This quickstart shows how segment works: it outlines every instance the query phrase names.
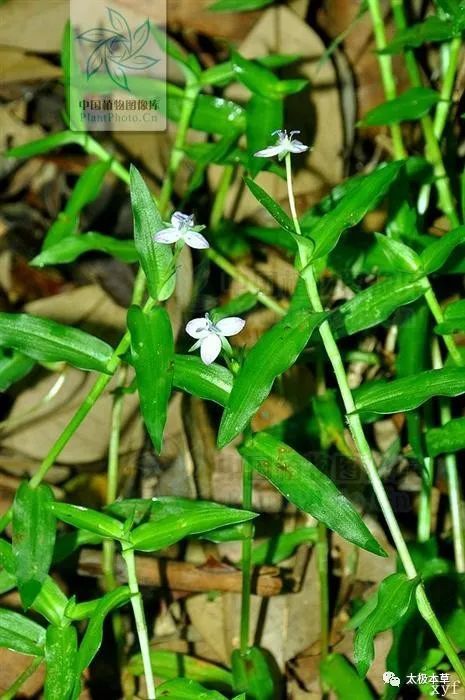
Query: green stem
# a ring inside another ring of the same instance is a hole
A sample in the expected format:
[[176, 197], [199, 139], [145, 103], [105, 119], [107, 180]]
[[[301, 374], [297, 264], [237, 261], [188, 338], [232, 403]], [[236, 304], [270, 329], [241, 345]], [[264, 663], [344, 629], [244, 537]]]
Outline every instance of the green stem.
[[131, 600], [141, 654], [143, 665], [146, 684], [147, 688], [148, 700], [155, 700], [156, 696], [154, 680], [150, 656], [150, 649], [144, 610], [142, 602], [142, 597], [139, 588], [135, 564], [134, 548], [122, 546], [122, 556], [127, 568], [128, 585], [131, 593]]
[[24, 684], [33, 674], [36, 671], [43, 661], [43, 657], [40, 656], [35, 658], [29, 666], [21, 673], [8, 690], [4, 691], [0, 696], [0, 700], [12, 700], [18, 696], [18, 692]]
[[441, 138], [446, 124], [452, 98], [454, 87], [456, 74], [461, 48], [461, 37], [456, 37], [450, 42], [449, 61], [445, 73], [441, 91], [441, 102], [438, 103], [434, 121], [434, 132], [437, 139]]
[[[362, 464], [368, 476], [396, 548], [400, 560], [408, 577], [413, 579], [418, 575], [406, 543], [380, 477], [357, 410], [347, 378], [342, 358], [328, 322], [324, 321], [318, 328], [328, 357], [332, 366], [343, 402], [347, 421]], [[428, 623], [440, 642], [452, 665], [463, 683], [465, 679], [465, 671], [455, 650], [430, 606], [421, 583], [417, 590], [417, 598], [420, 612]], [[302, 247], [301, 254], [302, 276], [305, 282], [311, 305], [314, 311], [323, 312], [313, 267], [310, 263], [306, 249]], [[286, 157], [286, 169], [291, 211], [296, 233], [301, 235], [301, 230], [296, 210], [292, 181], [292, 171], [290, 153]]]
[[[392, 69], [392, 60], [390, 55], [384, 54], [378, 54], [378, 58], [382, 81], [387, 99], [391, 100], [396, 97], [396, 85], [394, 75]], [[385, 48], [386, 44], [386, 40], [384, 28], [385, 25], [381, 10], [380, 4], [378, 0], [368, 0], [368, 5], [372, 19], [377, 50]], [[393, 124], [390, 128], [396, 160], [406, 158], [407, 154], [403, 144], [401, 128], [399, 124]]]
[[[443, 313], [436, 296], [430, 284], [428, 283], [429, 287], [424, 296], [432, 314], [437, 324], [443, 323], [444, 319]], [[452, 336], [448, 335], [444, 335], [442, 338], [454, 362], [458, 366], [462, 366], [463, 363], [461, 354]]]
[[320, 621], [321, 639], [320, 650], [321, 660], [324, 661], [328, 654], [329, 650], [329, 601], [328, 578], [329, 573], [328, 566], [328, 558], [329, 554], [328, 545], [328, 536], [327, 529], [324, 523], [318, 522], [318, 538], [316, 547], [320, 592]]
[[[452, 525], [455, 564], [458, 572], [465, 573], [465, 526], [461, 493], [461, 486], [455, 453], [445, 454], [445, 461]], [[441, 425], [444, 425], [450, 421], [452, 417], [451, 412], [451, 403], [449, 399], [445, 398], [439, 399]], [[437, 340], [436, 339], [432, 346], [433, 362], [433, 367], [440, 369], [443, 364]]]
[[[242, 573], [241, 608], [240, 633], [240, 650], [242, 654], [246, 653], [249, 647], [250, 625], [251, 585], [251, 564], [253, 533], [253, 525], [248, 525], [248, 531], [247, 536], [242, 542], [242, 559], [241, 563]], [[242, 462], [242, 476], [243, 492], [242, 496], [243, 508], [246, 510], [252, 510], [253, 472], [252, 468], [248, 462], [244, 460]]]
[[[426, 157], [433, 167], [436, 187], [438, 191], [440, 208], [449, 219], [454, 227], [459, 225], [459, 221], [449, 179], [445, 168], [439, 143], [440, 134], [436, 135], [433, 121], [430, 115], [426, 115], [421, 119], [421, 123], [426, 145]], [[413, 51], [406, 49], [404, 56], [412, 87], [422, 87], [421, 75]], [[407, 23], [402, 0], [392, 0], [392, 6], [394, 18], [397, 29], [403, 30], [407, 27]], [[422, 191], [421, 199], [427, 202], [430, 185]], [[447, 114], [448, 104], [446, 104], [446, 118]]]
[[219, 226], [224, 214], [225, 202], [228, 194], [234, 172], [234, 165], [225, 165], [216, 192], [210, 217], [210, 227], [213, 231]]

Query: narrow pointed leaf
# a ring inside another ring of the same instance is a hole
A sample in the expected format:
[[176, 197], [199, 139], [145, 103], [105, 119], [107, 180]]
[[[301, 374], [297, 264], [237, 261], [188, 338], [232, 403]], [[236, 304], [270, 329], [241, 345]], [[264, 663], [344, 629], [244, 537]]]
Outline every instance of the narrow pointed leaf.
[[55, 518], [49, 507], [53, 502], [53, 494], [49, 486], [43, 484], [33, 489], [24, 481], [17, 490], [13, 506], [13, 549], [16, 565], [16, 576], [21, 599], [24, 607], [29, 608], [37, 597], [47, 576], [52, 561], [56, 528]]
[[101, 252], [106, 253], [124, 262], [133, 263], [137, 261], [138, 257], [133, 239], [121, 240], [95, 232], [90, 232], [85, 234], [68, 236], [56, 244], [49, 246], [33, 259], [29, 264], [39, 267], [50, 265], [64, 264], [73, 262], [82, 255], [88, 252]]
[[233, 383], [233, 374], [226, 368], [218, 364], [205, 365], [200, 358], [194, 356], [182, 355], [175, 355], [174, 375], [173, 382], [175, 387], [184, 391], [194, 396], [217, 403], [223, 406], [226, 405]]
[[330, 324], [336, 336], [341, 337], [345, 335], [350, 335], [375, 326], [389, 318], [397, 309], [414, 301], [424, 295], [427, 288], [427, 284], [424, 279], [415, 275], [404, 274], [394, 276], [377, 283], [358, 293], [351, 299], [336, 309], [330, 317]]
[[11, 149], [5, 153], [5, 157], [14, 158], [29, 158], [46, 153], [56, 148], [70, 144], [83, 144], [85, 140], [85, 134], [81, 134], [73, 131], [63, 131], [31, 142]]
[[59, 243], [68, 236], [73, 233], [77, 226], [80, 214], [83, 208], [88, 204], [92, 202], [98, 197], [104, 178], [110, 167], [111, 161], [100, 161], [92, 164], [86, 168], [77, 181], [70, 197], [63, 212], [58, 220], [58, 226], [53, 225], [46, 235], [43, 246], [44, 250]]
[[22, 615], [8, 609], [0, 608], [0, 647], [9, 649], [24, 654], [36, 656], [42, 656], [44, 653], [45, 635], [45, 629], [35, 622]]
[[167, 547], [190, 535], [205, 532], [224, 526], [247, 521], [257, 517], [257, 514], [244, 510], [231, 508], [214, 503], [196, 501], [182, 512], [178, 512], [140, 525], [131, 532], [131, 540], [136, 550], [153, 551]]
[[77, 679], [77, 635], [76, 630], [73, 626], [59, 627], [51, 625], [47, 630], [45, 650], [46, 672], [44, 691], [44, 700], [68, 700], [72, 697], [72, 693]]
[[157, 688], [157, 698], [163, 699], [180, 700], [226, 700], [227, 697], [215, 690], [209, 690], [196, 681], [180, 678], [167, 681]]
[[441, 427], [431, 428], [426, 431], [426, 440], [427, 452], [431, 457], [435, 457], [441, 454], [446, 454], [459, 451], [465, 449], [465, 418], [456, 418], [451, 420]]
[[386, 578], [381, 584], [378, 591], [376, 607], [364, 618], [357, 630], [354, 642], [354, 654], [358, 672], [362, 678], [366, 675], [374, 659], [374, 639], [377, 634], [393, 627], [400, 621], [409, 608], [413, 593], [419, 582], [417, 578], [409, 579], [404, 573], [396, 573]]
[[374, 209], [377, 204], [387, 191], [396, 178], [403, 166], [403, 161], [395, 161], [377, 169], [370, 174], [354, 178], [350, 184], [350, 188], [331, 211], [321, 217], [310, 227], [305, 226], [302, 233], [313, 242], [315, 246], [313, 255], [314, 259], [327, 255], [336, 245], [343, 231], [354, 226], [360, 222], [368, 212]]
[[320, 664], [320, 672], [323, 683], [336, 694], [338, 700], [353, 700], [354, 697], [358, 700], [373, 700], [374, 697], [369, 687], [359, 676], [353, 667], [345, 657], [340, 654], [332, 653], [327, 656]]
[[392, 40], [379, 53], [386, 54], [390, 54], [402, 52], [406, 48], [416, 48], [426, 43], [447, 41], [453, 37], [455, 32], [453, 22], [447, 20], [443, 20], [436, 16], [428, 16], [425, 21], [414, 24], [403, 30], [397, 32]]
[[419, 119], [428, 113], [431, 108], [440, 101], [440, 94], [434, 90], [424, 87], [414, 87], [409, 89], [397, 98], [387, 101], [371, 110], [365, 115], [361, 121], [361, 125], [366, 126], [377, 126], [390, 125], [401, 122]]
[[92, 509], [65, 503], [60, 503], [54, 502], [49, 505], [51, 510], [57, 518], [77, 528], [83, 529], [102, 536], [119, 540], [126, 540], [123, 524], [114, 518]]
[[209, 6], [208, 10], [222, 12], [240, 12], [261, 9], [273, 3], [275, 0], [216, 0], [218, 1]]
[[234, 688], [235, 692], [245, 692], [247, 698], [251, 700], [273, 700], [278, 697], [281, 697], [280, 689], [281, 681], [281, 675], [275, 661], [269, 652], [256, 646], [250, 648], [243, 654], [237, 649], [233, 650], [232, 657], [232, 668]]
[[318, 535], [318, 531], [316, 527], [301, 527], [291, 532], [279, 534], [266, 540], [254, 548], [252, 554], [252, 563], [255, 565], [275, 565], [290, 557], [298, 546], [303, 543], [314, 543], [317, 539]]
[[77, 674], [80, 676], [90, 664], [97, 653], [101, 645], [103, 637], [103, 626], [107, 615], [113, 610], [129, 601], [131, 596], [128, 586], [122, 586], [104, 595], [99, 601], [93, 612], [78, 651], [76, 663]]
[[247, 186], [257, 200], [269, 213], [282, 228], [291, 233], [295, 233], [295, 228], [291, 219], [288, 215], [276, 201], [259, 185], [247, 176], [244, 180]]
[[[166, 650], [157, 649], [150, 652], [151, 666], [156, 677], [169, 680], [181, 676], [202, 684], [207, 687], [226, 692], [230, 691], [232, 684], [232, 674], [223, 668], [214, 664], [182, 653]], [[130, 659], [127, 669], [132, 675], [141, 676], [144, 672], [141, 654], [137, 654]]]
[[4, 352], [0, 352], [0, 391], [4, 392], [11, 386], [22, 379], [28, 374], [29, 374], [36, 364], [34, 360], [21, 353], [17, 352], [8, 353]]
[[244, 459], [256, 470], [269, 481], [292, 503], [305, 512], [311, 514], [347, 540], [362, 548], [381, 556], [385, 556], [384, 551], [374, 538], [349, 500], [340, 492], [332, 481], [315, 466], [287, 445], [265, 433], [258, 433], [239, 450]]
[[456, 247], [465, 243], [465, 225], [448, 233], [429, 244], [427, 248], [422, 252], [421, 257], [422, 264], [426, 274], [430, 274], [442, 268]]
[[39, 361], [46, 362], [66, 362], [80, 369], [108, 373], [107, 364], [112, 356], [113, 350], [106, 342], [79, 329], [67, 326], [51, 320], [26, 314], [18, 314], [0, 313], [0, 345], [13, 349]]
[[174, 342], [170, 318], [164, 308], [159, 307], [145, 314], [139, 307], [134, 306], [129, 309], [128, 316], [128, 326], [131, 337], [131, 355], [133, 364], [135, 368], [142, 415], [148, 431], [157, 452], [161, 452], [163, 435], [167, 416], [168, 404], [171, 394], [174, 370]]
[[448, 367], [443, 369], [426, 370], [420, 373], [388, 382], [378, 381], [362, 387], [355, 392], [356, 405], [358, 412], [387, 414], [401, 412], [415, 409], [431, 398], [437, 396], [455, 397], [465, 392], [465, 368]]
[[175, 276], [173, 268], [173, 257], [170, 245], [155, 243], [154, 235], [165, 227], [157, 207], [149, 190], [141, 175], [135, 167], [131, 165], [130, 178], [131, 199], [134, 223], [134, 237], [136, 249], [143, 269], [146, 276], [149, 292], [153, 299], [160, 301], [168, 299], [174, 291], [175, 283]]
[[235, 378], [232, 390], [221, 421], [218, 437], [218, 446], [222, 447], [227, 444], [244, 429], [270, 392], [276, 378], [292, 366], [307, 344], [313, 332], [325, 317], [325, 314], [317, 314], [302, 310], [289, 313], [261, 337], [245, 358], [244, 362]]

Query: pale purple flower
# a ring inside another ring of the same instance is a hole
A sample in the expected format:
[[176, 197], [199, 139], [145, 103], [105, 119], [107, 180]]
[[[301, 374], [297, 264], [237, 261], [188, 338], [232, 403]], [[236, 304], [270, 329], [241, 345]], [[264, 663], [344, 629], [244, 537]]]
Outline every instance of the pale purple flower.
[[276, 145], [260, 150], [255, 153], [255, 157], [271, 157], [278, 156], [279, 160], [283, 160], [288, 153], [301, 153], [306, 151], [310, 148], [297, 139], [293, 138], [295, 134], [299, 134], [301, 131], [296, 130], [288, 132], [285, 130], [277, 130], [271, 135], [277, 135], [278, 139]]
[[194, 215], [189, 216], [179, 212], [175, 212], [171, 218], [171, 224], [157, 233], [154, 237], [156, 242], [164, 244], [171, 244], [183, 240], [189, 247], [197, 249], [204, 249], [209, 248], [209, 243], [199, 231], [206, 227], [202, 226], [194, 226]]
[[223, 343], [226, 337], [238, 334], [243, 328], [245, 324], [244, 320], [238, 317], [229, 317], [221, 319], [217, 323], [213, 323], [207, 313], [204, 318], [197, 318], [188, 322], [186, 326], [186, 332], [198, 341], [190, 348], [190, 352], [195, 350], [200, 347], [200, 353], [202, 361], [207, 365], [213, 363], [220, 353]]

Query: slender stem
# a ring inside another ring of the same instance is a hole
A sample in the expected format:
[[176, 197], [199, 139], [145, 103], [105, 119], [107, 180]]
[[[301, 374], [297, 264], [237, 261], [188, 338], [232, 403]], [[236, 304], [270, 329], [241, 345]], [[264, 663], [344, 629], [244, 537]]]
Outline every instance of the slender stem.
[[[249, 647], [250, 623], [251, 585], [251, 562], [253, 535], [253, 525], [249, 524], [248, 527], [247, 537], [242, 541], [242, 563], [241, 561], [242, 575], [241, 608], [240, 633], [240, 650], [242, 654], [246, 653]], [[243, 492], [242, 496], [243, 508], [246, 510], [252, 510], [253, 470], [249, 463], [245, 459], [242, 462], [242, 484]]]
[[[465, 573], [465, 526], [462, 501], [461, 496], [461, 485], [457, 465], [456, 455], [452, 453], [445, 455], [445, 462], [448, 485], [448, 490], [451, 514], [454, 550], [454, 555], [456, 568], [459, 573]], [[441, 425], [444, 425], [451, 420], [451, 403], [449, 399], [445, 398], [439, 399]], [[437, 340], [436, 339], [432, 346], [433, 360], [433, 366], [436, 368], [442, 368], [443, 364]]]
[[[348, 383], [342, 358], [328, 322], [324, 321], [319, 328], [324, 347], [333, 369], [345, 409], [347, 421], [362, 464], [366, 471], [386, 522], [401, 562], [408, 577], [413, 579], [418, 575], [406, 543], [380, 477], [369, 445]], [[417, 598], [420, 612], [433, 630], [461, 681], [465, 682], [465, 671], [455, 650], [430, 606], [421, 583], [417, 589]], [[313, 310], [319, 312], [323, 311], [313, 267], [310, 263], [306, 249], [302, 247], [301, 254], [302, 274]], [[290, 199], [290, 207], [296, 232], [302, 234], [296, 211], [292, 182], [292, 171], [290, 153], [286, 157], [286, 169]]]
[[438, 140], [441, 138], [446, 124], [452, 98], [454, 87], [456, 74], [461, 48], [461, 37], [456, 37], [450, 42], [449, 61], [445, 73], [441, 91], [441, 102], [438, 103], [434, 121], [434, 132]]
[[222, 219], [224, 213], [225, 203], [229, 190], [234, 171], [234, 165], [225, 165], [216, 192], [210, 217], [210, 228], [214, 230], [217, 228]]
[[[445, 320], [440, 305], [430, 284], [429, 287], [425, 294], [425, 299], [436, 322], [439, 324]], [[443, 335], [443, 340], [454, 362], [458, 366], [462, 366], [463, 364], [461, 353], [452, 336], [448, 335]]]
[[327, 657], [329, 650], [329, 601], [328, 578], [329, 573], [328, 566], [328, 558], [329, 554], [328, 545], [328, 536], [327, 529], [324, 523], [318, 522], [318, 538], [316, 547], [320, 592], [320, 624], [321, 636], [320, 653], [322, 662]]
[[[378, 58], [382, 81], [387, 99], [394, 99], [396, 96], [396, 85], [394, 75], [392, 69], [392, 60], [390, 56], [385, 54], [378, 54]], [[381, 10], [379, 0], [368, 0], [368, 5], [372, 19], [376, 44], [378, 50], [385, 48], [386, 44], [386, 40], [384, 28], [384, 20]], [[390, 127], [393, 144], [396, 159], [404, 159], [407, 155], [403, 144], [401, 128], [399, 124], [394, 124]]]
[[[112, 504], [116, 499], [118, 491], [119, 469], [119, 456], [121, 425], [124, 396], [123, 392], [117, 390], [114, 395], [111, 419], [111, 428], [107, 467], [106, 505]], [[102, 553], [102, 567], [104, 586], [107, 592], [116, 589], [118, 584], [115, 572], [115, 541], [111, 539], [104, 539]], [[116, 644], [120, 671], [124, 665], [124, 632], [121, 614], [118, 610], [112, 610], [111, 621]], [[118, 386], [120, 390], [127, 382], [128, 368], [126, 364], [120, 371]], [[125, 674], [123, 670], [122, 675], [122, 685], [124, 685]]]
[[36, 671], [43, 661], [43, 657], [40, 656], [35, 658], [29, 666], [21, 673], [8, 690], [4, 691], [0, 696], [0, 700], [12, 700], [17, 697], [18, 692], [24, 684], [33, 674]]
[[[440, 133], [436, 135], [433, 121], [430, 115], [425, 115], [421, 120], [422, 127], [426, 145], [426, 157], [433, 167], [436, 187], [438, 191], [439, 205], [454, 227], [459, 225], [459, 221], [449, 179], [445, 168], [439, 143]], [[413, 87], [422, 87], [421, 75], [413, 51], [407, 49], [404, 54], [407, 70]], [[407, 27], [407, 23], [402, 0], [391, 0], [392, 7], [396, 26], [399, 30], [403, 30]], [[423, 203], [422, 210], [426, 207], [429, 197], [430, 186], [428, 184], [422, 191], [420, 198]], [[446, 103], [445, 117], [447, 117], [448, 104]]]
[[122, 556], [125, 562], [127, 570], [128, 584], [131, 594], [131, 600], [141, 654], [147, 688], [148, 700], [155, 700], [156, 694], [153, 674], [150, 656], [150, 649], [147, 631], [146, 619], [142, 602], [142, 597], [139, 588], [135, 564], [134, 549], [131, 547], [125, 548], [123, 545], [122, 552]]

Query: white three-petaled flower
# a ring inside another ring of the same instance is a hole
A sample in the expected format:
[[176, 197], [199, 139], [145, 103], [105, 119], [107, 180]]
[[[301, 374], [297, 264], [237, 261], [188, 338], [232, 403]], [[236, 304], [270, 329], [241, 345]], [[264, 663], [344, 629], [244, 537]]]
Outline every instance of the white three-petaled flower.
[[214, 362], [221, 351], [222, 345], [226, 337], [238, 334], [243, 328], [245, 324], [244, 320], [238, 317], [230, 317], [221, 319], [215, 324], [211, 320], [207, 312], [204, 318], [197, 318], [188, 322], [186, 326], [186, 332], [198, 341], [188, 351], [192, 351], [200, 347], [200, 353], [202, 361], [208, 365]]
[[294, 135], [300, 133], [300, 131], [295, 130], [288, 133], [286, 130], [278, 130], [272, 133], [278, 136], [277, 144], [255, 152], [255, 157], [273, 157], [277, 155], [280, 161], [289, 153], [301, 153], [306, 151], [310, 148], [297, 139], [293, 138]]
[[176, 242], [182, 240], [190, 247], [198, 249], [204, 249], [209, 248], [209, 243], [199, 231], [206, 227], [194, 226], [194, 217], [186, 215], [180, 212], [175, 212], [171, 218], [171, 224], [157, 233], [154, 238], [156, 242], [164, 244], [171, 244]]

